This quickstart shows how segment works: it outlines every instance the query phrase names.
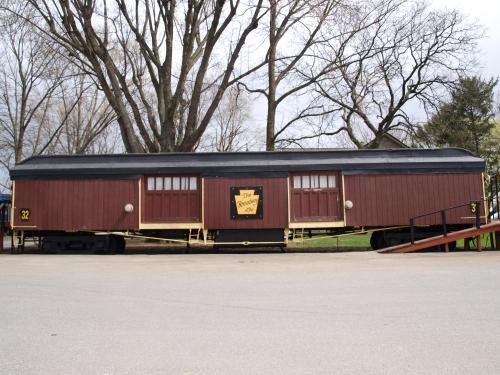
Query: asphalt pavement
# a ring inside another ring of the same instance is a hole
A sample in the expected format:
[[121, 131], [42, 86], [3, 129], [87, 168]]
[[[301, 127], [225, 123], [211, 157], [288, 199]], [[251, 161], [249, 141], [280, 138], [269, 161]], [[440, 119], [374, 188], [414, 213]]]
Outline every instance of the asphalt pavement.
[[381, 255], [373, 252], [305, 254], [266, 253], [254, 254], [65, 255], [0, 254], [0, 374], [230, 374], [287, 375], [306, 374], [500, 374], [500, 252], [472, 252]]

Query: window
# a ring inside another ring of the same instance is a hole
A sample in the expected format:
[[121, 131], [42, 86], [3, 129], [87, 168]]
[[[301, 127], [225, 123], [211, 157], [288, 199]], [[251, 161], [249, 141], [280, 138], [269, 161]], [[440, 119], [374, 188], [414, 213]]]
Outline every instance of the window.
[[299, 176], [293, 176], [293, 187], [297, 189], [300, 188], [301, 188], [301, 177]]
[[315, 175], [311, 176], [310, 175], [311, 183], [311, 188], [316, 189], [319, 187], [319, 176]]
[[309, 176], [302, 176], [302, 188], [305, 189], [309, 189], [310, 187], [310, 181]]
[[166, 190], [171, 190], [172, 188], [172, 178], [170, 177], [165, 177], [164, 188]]
[[172, 190], [180, 190], [180, 177], [173, 177], [172, 180], [173, 184], [172, 182]]
[[313, 174], [311, 175], [303, 175], [299, 176], [297, 175], [293, 176], [293, 188], [296, 189], [336, 189], [336, 175], [319, 175]]
[[195, 177], [190, 177], [189, 186], [189, 190], [197, 190], [197, 178]]
[[147, 180], [147, 190], [150, 191], [155, 190], [154, 178], [152, 177], [148, 177]]
[[156, 177], [156, 183], [155, 190], [163, 190], [163, 177]]
[[188, 188], [189, 178], [187, 177], [182, 177], [181, 180], [181, 190], [188, 190]]
[[319, 187], [322, 188], [327, 188], [328, 186], [327, 180], [327, 176], [322, 176], [324, 175], [320, 176], [319, 177]]
[[147, 191], [163, 191], [182, 190], [197, 191], [197, 177], [193, 176], [156, 176], [154, 177], [147, 177], [146, 183]]
[[331, 188], [336, 188], [336, 176], [331, 175], [329, 176], [328, 177], [328, 187]]

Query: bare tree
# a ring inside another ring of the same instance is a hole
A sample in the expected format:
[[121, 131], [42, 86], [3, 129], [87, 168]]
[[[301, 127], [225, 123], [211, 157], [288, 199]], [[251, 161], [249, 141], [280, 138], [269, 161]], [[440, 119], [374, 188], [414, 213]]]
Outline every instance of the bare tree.
[[[257, 80], [252, 76], [252, 82], [241, 81], [240, 85], [244, 86], [248, 92], [261, 95], [265, 97], [267, 107], [266, 126], [266, 150], [274, 150], [277, 139], [285, 130], [297, 121], [310, 117], [317, 117], [319, 108], [306, 103], [302, 103], [307, 109], [298, 110], [284, 125], [277, 129], [276, 121], [278, 106], [282, 104], [295, 95], [299, 95], [319, 77], [327, 71], [331, 63], [317, 60], [313, 61], [311, 50], [324, 36], [321, 32], [323, 26], [341, 0], [269, 0], [269, 15], [268, 24], [266, 29], [268, 45], [264, 60], [266, 67], [265, 76]], [[315, 72], [313, 76], [307, 77], [297, 74], [297, 68], [307, 59], [306, 65], [315, 67]]]
[[[257, 27], [265, 12], [262, 8], [262, 0], [256, 0], [247, 4], [234, 0], [190, 0], [186, 2], [146, 0], [84, 1], [77, 0], [61, 1], [41, 1], [29, 0], [31, 7], [36, 10], [37, 16], [33, 21], [66, 51], [66, 57], [78, 63], [82, 70], [94, 77], [115, 112], [126, 152], [188, 151], [193, 149], [205, 131], [226, 89], [237, 81], [235, 65], [248, 37]], [[208, 92], [215, 92], [205, 110], [199, 111]], [[207, 86], [214, 86], [217, 90], [206, 90]], [[216, 77], [214, 81], [208, 81], [206, 77]]]
[[0, 12], [0, 48], [2, 52], [0, 60], [0, 184], [5, 190], [9, 189], [7, 169], [27, 157], [34, 155], [56, 153], [81, 153], [88, 152], [97, 153], [108, 152], [116, 149], [115, 131], [110, 125], [114, 124], [115, 116], [107, 101], [93, 81], [58, 59], [59, 53], [57, 45], [46, 39], [44, 34], [27, 21], [14, 15], [18, 11], [28, 17], [24, 2], [14, 2], [10, 5], [15, 12]]
[[[337, 68], [317, 81], [315, 88], [317, 101], [337, 110], [328, 119], [329, 125], [310, 136], [334, 135], [344, 131], [356, 147], [363, 147], [365, 143], [362, 138], [363, 128], [370, 133], [373, 147], [377, 147], [380, 137], [398, 128], [409, 132], [414, 128], [407, 111], [408, 103], [419, 103], [424, 107], [438, 104], [442, 89], [456, 82], [461, 73], [470, 68], [476, 42], [481, 36], [481, 30], [475, 25], [467, 23], [462, 15], [456, 11], [442, 11], [430, 10], [424, 2], [410, 0], [378, 0], [360, 3], [358, 18], [375, 17], [378, 21], [350, 40], [343, 50], [347, 54], [346, 58], [338, 54], [338, 50], [330, 51], [325, 49], [326, 58], [334, 53], [337, 61]], [[356, 61], [352, 64], [352, 53], [358, 54]], [[346, 65], [345, 61], [350, 59], [351, 63]]]
[[[59, 124], [59, 127], [47, 141], [44, 147], [40, 149], [37, 153], [63, 153], [67, 154], [100, 153], [107, 153], [116, 151], [116, 144], [108, 137], [114, 132], [110, 127], [116, 123], [115, 113], [100, 90], [98, 90], [94, 83], [84, 76], [80, 75], [67, 80], [60, 88], [60, 94], [58, 102], [53, 105], [54, 119], [55, 123]], [[102, 142], [103, 138], [109, 141], [109, 146]]]
[[[2, 14], [0, 42], [2, 51], [0, 73], [0, 127], [1, 141], [0, 145], [2, 165], [7, 168], [13, 163], [21, 161], [24, 157], [32, 155], [43, 142], [42, 134], [45, 130], [50, 132], [51, 122], [51, 115], [50, 110], [52, 102], [60, 85], [64, 78], [64, 68], [54, 62], [54, 53], [53, 46], [34, 32], [29, 23], [6, 14]], [[21, 3], [12, 3], [17, 6]]]
[[236, 86], [233, 86], [227, 90], [216, 111], [213, 117], [204, 139], [198, 147], [197, 150], [207, 151], [230, 152], [244, 151], [253, 148], [257, 142], [255, 135], [252, 134], [252, 129], [249, 129], [247, 122], [249, 118], [249, 100], [246, 93], [242, 91]]
[[[355, 41], [364, 38], [386, 20], [384, 16], [395, 5], [382, 3], [372, 5], [370, 11], [360, 14], [363, 2], [336, 0], [271, 0], [270, 5], [268, 38], [268, 48], [266, 56], [267, 68], [265, 79], [267, 83], [265, 87], [256, 87], [256, 83], [241, 83], [249, 92], [263, 95], [267, 103], [266, 149], [283, 148], [293, 145], [300, 145], [301, 140], [313, 139], [324, 133], [325, 116], [334, 115], [340, 111], [337, 107], [333, 107], [324, 101], [317, 99], [312, 88], [319, 82], [340, 69], [346, 69], [363, 58], [373, 57], [382, 46], [374, 48], [367, 43], [363, 49], [354, 50], [352, 46]], [[279, 112], [278, 120], [278, 106], [285, 108]]]

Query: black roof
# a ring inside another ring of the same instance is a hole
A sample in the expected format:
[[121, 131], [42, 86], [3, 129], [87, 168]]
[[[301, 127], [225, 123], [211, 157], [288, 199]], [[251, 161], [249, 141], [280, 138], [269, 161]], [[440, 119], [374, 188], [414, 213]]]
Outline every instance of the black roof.
[[190, 173], [213, 176], [217, 175], [240, 174], [252, 175], [267, 174], [285, 174], [289, 172], [300, 171], [340, 170], [347, 174], [380, 173], [422, 173], [453, 172], [480, 172], [484, 170], [484, 161], [463, 149], [449, 148], [447, 149], [386, 149], [294, 151], [223, 153], [174, 153], [150, 154], [81, 155], [36, 156], [23, 161], [10, 170], [11, 179], [26, 178], [56, 178], [61, 177], [72, 178], [95, 177], [132, 177], [145, 174], [166, 173]]

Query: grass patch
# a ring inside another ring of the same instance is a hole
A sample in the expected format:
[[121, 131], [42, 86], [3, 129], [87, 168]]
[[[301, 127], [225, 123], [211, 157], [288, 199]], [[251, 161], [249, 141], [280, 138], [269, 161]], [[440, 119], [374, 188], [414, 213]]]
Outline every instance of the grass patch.
[[[483, 249], [488, 249], [492, 248], [495, 243], [493, 239], [492, 243], [490, 234], [485, 234], [481, 235], [481, 245]], [[457, 248], [460, 249], [464, 249], [464, 240], [458, 240], [457, 243]], [[474, 238], [470, 243], [470, 247], [472, 250], [477, 249], [476, 243], [476, 239]]]
[[303, 248], [312, 247], [350, 248], [364, 248], [362, 249], [370, 248], [370, 233], [365, 233], [361, 234], [344, 235], [336, 238], [322, 238], [314, 239], [314, 237], [310, 239], [305, 235], [303, 242], [297, 242], [289, 243], [289, 247], [299, 247]]
[[[325, 247], [330, 248], [337, 248], [341, 249], [346, 248], [354, 248], [367, 249], [371, 248], [370, 243], [370, 239], [371, 233], [365, 233], [361, 234], [355, 234], [345, 235], [335, 238], [321, 238], [315, 239], [314, 237], [310, 239], [306, 236], [304, 236], [304, 242], [290, 242], [288, 246], [292, 247], [309, 248]], [[492, 245], [489, 233], [481, 236], [482, 249], [490, 249]], [[460, 239], [457, 243], [457, 249], [464, 249], [464, 241]], [[476, 249], [476, 242], [475, 238], [470, 245], [471, 250]]]

